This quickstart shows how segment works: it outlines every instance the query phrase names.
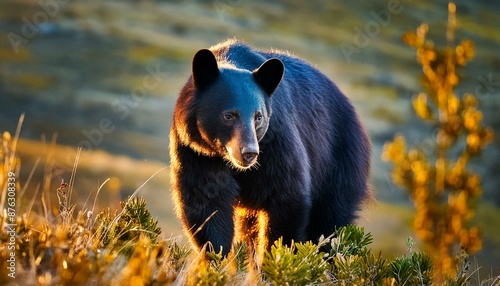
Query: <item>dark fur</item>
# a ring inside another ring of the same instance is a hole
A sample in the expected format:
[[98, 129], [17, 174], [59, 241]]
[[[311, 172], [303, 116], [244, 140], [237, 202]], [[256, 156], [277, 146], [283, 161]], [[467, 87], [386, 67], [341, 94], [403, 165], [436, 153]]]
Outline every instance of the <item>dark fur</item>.
[[[312, 240], [316, 242], [320, 235], [329, 236], [336, 227], [352, 223], [362, 202], [370, 197], [368, 182], [370, 163], [370, 142], [350, 102], [326, 76], [305, 61], [280, 51], [267, 52], [257, 51], [237, 41], [227, 41], [210, 49], [215, 56], [221, 75], [214, 75], [213, 64], [206, 55], [200, 55], [199, 63], [193, 63], [193, 74], [181, 91], [175, 109], [170, 138], [171, 172], [174, 198], [179, 217], [198, 249], [210, 241], [218, 251], [221, 246], [226, 255], [235, 239], [246, 239], [256, 243], [259, 230], [264, 232], [270, 243], [282, 236], [285, 242]], [[226, 146], [237, 146], [241, 149], [257, 147], [260, 153], [256, 163], [246, 170], [233, 165]], [[280, 77], [278, 60], [267, 67], [268, 71], [259, 77], [251, 73], [270, 58], [277, 58], [284, 64], [285, 72], [281, 82], [273, 94], [273, 86]], [[221, 123], [221, 112], [228, 106], [237, 110], [242, 122], [231, 129]], [[256, 214], [260, 212], [266, 214], [268, 221], [267, 227], [257, 226]], [[252, 117], [258, 109], [262, 111], [264, 123], [257, 125]], [[236, 206], [242, 208], [238, 219], [235, 210]], [[240, 233], [235, 235], [235, 229], [240, 229]], [[256, 147], [252, 141], [258, 142]]]

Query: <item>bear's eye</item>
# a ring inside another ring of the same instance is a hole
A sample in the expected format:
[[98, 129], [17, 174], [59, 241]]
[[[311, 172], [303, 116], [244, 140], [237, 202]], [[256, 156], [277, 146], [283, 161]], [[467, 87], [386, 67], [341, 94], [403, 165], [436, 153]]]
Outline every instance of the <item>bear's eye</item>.
[[255, 115], [255, 121], [257, 122], [261, 122], [263, 117], [261, 113], [259, 112], [258, 111]]
[[230, 113], [225, 113], [223, 116], [224, 120], [229, 121], [233, 120], [234, 119], [234, 115]]

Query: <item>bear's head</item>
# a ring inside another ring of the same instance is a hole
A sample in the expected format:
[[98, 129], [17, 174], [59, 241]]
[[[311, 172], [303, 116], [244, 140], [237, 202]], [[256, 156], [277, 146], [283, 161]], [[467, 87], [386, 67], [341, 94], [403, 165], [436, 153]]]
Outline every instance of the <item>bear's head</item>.
[[218, 63], [214, 54], [209, 49], [202, 49], [195, 54], [192, 64], [192, 81], [194, 85], [193, 92], [196, 104], [194, 106], [196, 122], [196, 131], [202, 141], [200, 145], [210, 149], [208, 153], [222, 157], [235, 168], [241, 170], [249, 169], [256, 164], [259, 153], [259, 142], [264, 136], [268, 128], [271, 112], [271, 96], [279, 85], [284, 73], [284, 64], [278, 59], [274, 58], [266, 61], [256, 69], [252, 71], [237, 68], [229, 63]]

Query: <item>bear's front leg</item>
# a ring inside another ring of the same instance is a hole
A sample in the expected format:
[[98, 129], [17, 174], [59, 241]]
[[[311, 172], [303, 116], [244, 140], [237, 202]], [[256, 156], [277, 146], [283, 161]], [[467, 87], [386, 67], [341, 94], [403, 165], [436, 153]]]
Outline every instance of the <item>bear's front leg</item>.
[[269, 231], [268, 235], [269, 243], [268, 247], [272, 246], [276, 240], [282, 237], [284, 244], [291, 245], [292, 240], [295, 242], [301, 242], [306, 240], [306, 232], [310, 209], [310, 205], [309, 198], [305, 196], [299, 196], [295, 194], [291, 197], [276, 200], [268, 206], [267, 210], [269, 219]]
[[[311, 206], [311, 189], [307, 164], [296, 164], [293, 159], [289, 160], [290, 164], [288, 166], [282, 161], [279, 169], [268, 164], [268, 160], [270, 156], [265, 157], [263, 156], [261, 160], [262, 164], [260, 168], [251, 172], [245, 172], [241, 173], [236, 177], [240, 183], [241, 189], [240, 196], [242, 205], [250, 209], [264, 211], [267, 216], [267, 225], [264, 229], [267, 238], [265, 242], [268, 249], [278, 238], [283, 237], [283, 243], [290, 245], [291, 241], [299, 242], [307, 239], [307, 228], [309, 223], [309, 219]], [[247, 223], [246, 226], [248, 233], [251, 224]], [[254, 222], [255, 227], [258, 224]]]
[[175, 157], [171, 165], [172, 171], [173, 195], [178, 214], [188, 235], [195, 246], [200, 250], [209, 241], [217, 252], [221, 250], [224, 255], [228, 253], [232, 245], [234, 234], [234, 226], [233, 217], [235, 201], [238, 190], [238, 184], [231, 176], [223, 160], [198, 155], [188, 147], [182, 146], [176, 146]]

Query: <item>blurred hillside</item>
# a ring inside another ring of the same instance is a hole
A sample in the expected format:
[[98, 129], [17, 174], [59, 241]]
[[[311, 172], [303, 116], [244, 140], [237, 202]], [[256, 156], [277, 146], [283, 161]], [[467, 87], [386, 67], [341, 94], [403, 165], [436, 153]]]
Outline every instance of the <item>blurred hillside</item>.
[[[168, 163], [168, 137], [173, 107], [179, 90], [189, 76], [191, 56], [200, 48], [205, 48], [231, 37], [236, 37], [258, 48], [267, 49], [272, 48], [288, 50], [308, 60], [333, 79], [353, 102], [373, 142], [373, 169], [372, 182], [379, 201], [409, 205], [406, 196], [390, 182], [389, 166], [380, 160], [382, 144], [397, 132], [402, 132], [411, 140], [410, 145], [419, 143], [430, 152], [434, 143], [427, 139], [433, 132], [432, 128], [418, 121], [411, 111], [410, 97], [421, 90], [418, 77], [419, 71], [413, 50], [403, 44], [401, 38], [405, 31], [413, 30], [424, 21], [430, 25], [430, 37], [442, 43], [447, 17], [447, 1], [308, 1], [288, 0], [268, 2], [243, 0], [167, 1], [70, 1], [0, 0], [0, 129], [14, 132], [20, 113], [27, 113], [20, 136], [24, 139], [20, 152], [23, 158], [23, 178], [27, 177], [40, 152], [55, 160], [53, 184], [66, 177], [73, 164], [76, 146], [84, 146], [84, 156], [95, 159], [81, 166], [79, 170], [88, 176], [75, 182], [84, 198], [109, 176], [120, 178], [121, 197], [134, 191], [154, 172]], [[458, 39], [471, 38], [476, 44], [476, 57], [463, 71], [459, 93], [474, 92], [480, 97], [486, 125], [500, 131], [500, 55], [500, 1], [457, 1]], [[500, 140], [498, 136], [483, 155], [472, 164], [472, 168], [483, 175], [484, 201], [500, 206], [500, 163]], [[150, 206], [174, 228], [176, 224], [172, 217], [167, 170], [158, 175], [160, 183], [148, 186], [144, 192]], [[395, 213], [407, 213], [399, 207], [382, 204], [382, 209], [369, 210], [370, 225], [377, 217], [384, 221], [372, 231], [382, 232], [393, 223]], [[50, 141], [53, 134], [57, 134], [57, 156], [50, 157], [47, 145], [37, 141]], [[404, 249], [404, 235], [411, 234], [406, 227], [401, 240]], [[494, 207], [484, 207], [487, 216]], [[500, 258], [498, 251], [488, 254]], [[43, 173], [43, 168], [39, 167], [36, 172]], [[378, 217], [372, 213], [385, 214]]]

